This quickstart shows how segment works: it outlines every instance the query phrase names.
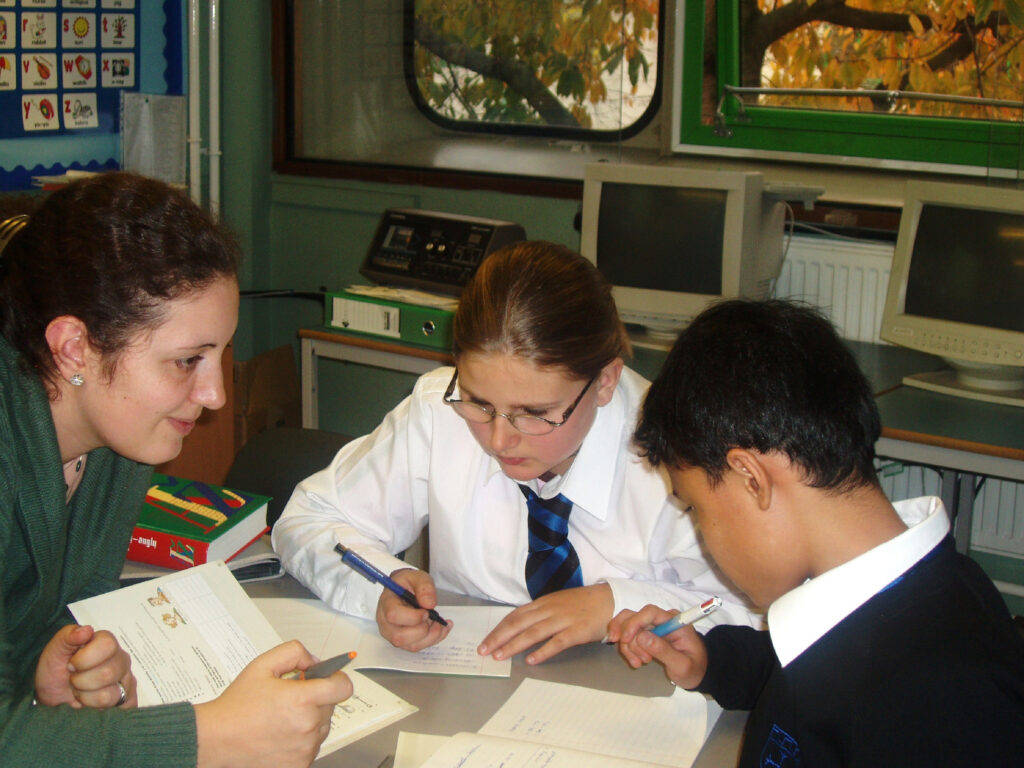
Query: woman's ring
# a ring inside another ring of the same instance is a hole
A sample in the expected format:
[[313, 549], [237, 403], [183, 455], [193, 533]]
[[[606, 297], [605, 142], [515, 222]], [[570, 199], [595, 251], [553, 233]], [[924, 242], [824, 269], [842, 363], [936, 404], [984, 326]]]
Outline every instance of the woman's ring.
[[128, 695], [126, 690], [124, 686], [119, 682], [117, 684], [120, 694], [118, 700], [114, 706], [119, 707], [123, 705], [127, 701]]

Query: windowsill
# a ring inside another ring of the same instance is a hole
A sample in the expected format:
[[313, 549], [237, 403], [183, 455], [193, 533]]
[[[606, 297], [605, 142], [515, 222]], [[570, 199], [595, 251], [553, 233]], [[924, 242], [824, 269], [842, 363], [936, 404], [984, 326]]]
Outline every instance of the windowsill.
[[847, 166], [789, 162], [752, 158], [730, 158], [678, 153], [668, 156], [658, 149], [629, 142], [623, 144], [448, 133], [436, 136], [393, 143], [375, 154], [335, 161], [315, 160], [278, 161], [274, 170], [285, 175], [316, 176], [459, 188], [484, 188], [515, 193], [579, 198], [586, 164], [604, 162], [686, 166], [694, 168], [762, 171], [767, 183], [792, 184], [824, 188], [820, 202], [901, 208], [905, 183], [913, 178], [983, 184], [984, 180], [969, 180], [959, 176]]

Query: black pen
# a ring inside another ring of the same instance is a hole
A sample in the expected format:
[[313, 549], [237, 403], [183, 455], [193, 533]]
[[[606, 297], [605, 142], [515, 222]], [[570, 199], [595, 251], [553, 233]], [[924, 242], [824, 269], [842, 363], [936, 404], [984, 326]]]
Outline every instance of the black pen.
[[[334, 549], [340, 554], [343, 562], [361, 574], [371, 582], [380, 584], [395, 594], [406, 603], [416, 609], [423, 609], [412, 592], [398, 584], [387, 575], [356, 554], [353, 550], [338, 543]], [[435, 609], [426, 609], [430, 620], [442, 625], [448, 624]]]

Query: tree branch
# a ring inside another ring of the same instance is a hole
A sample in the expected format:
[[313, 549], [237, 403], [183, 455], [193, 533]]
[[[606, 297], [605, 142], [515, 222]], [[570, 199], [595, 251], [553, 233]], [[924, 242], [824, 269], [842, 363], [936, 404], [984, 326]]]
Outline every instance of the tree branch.
[[523, 96], [546, 124], [576, 128], [581, 127], [570, 112], [536, 76], [531, 68], [521, 63], [491, 56], [470, 47], [458, 39], [445, 37], [417, 17], [415, 21], [415, 40], [438, 57], [450, 63], [478, 73], [484, 76], [498, 79]]
[[[814, 21], [822, 21], [853, 28], [876, 31], [899, 32], [912, 32], [908, 14], [873, 11], [846, 6], [844, 0], [822, 0], [809, 6], [805, 1], [787, 4], [767, 13], [748, 17], [754, 29], [744, 31], [745, 37], [753, 32], [755, 38], [764, 43], [764, 49], [774, 41], [805, 24]], [[923, 14], [918, 17], [925, 31], [932, 27], [932, 19]], [[756, 11], [756, 0], [742, 0], [744, 6], [753, 5]]]

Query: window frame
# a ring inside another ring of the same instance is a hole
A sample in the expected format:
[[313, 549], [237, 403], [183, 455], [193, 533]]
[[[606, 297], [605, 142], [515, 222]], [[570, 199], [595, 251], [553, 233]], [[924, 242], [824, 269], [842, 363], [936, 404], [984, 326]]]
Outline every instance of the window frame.
[[[415, 8], [417, 0], [403, 0], [403, 66], [406, 85], [415, 106], [426, 119], [446, 129], [462, 133], [496, 134], [508, 136], [533, 136], [542, 138], [602, 142], [618, 142], [631, 138], [647, 128], [661, 109], [666, 56], [665, 49], [672, 43], [666, 37], [667, 0], [659, 0], [658, 35], [658, 48], [656, 56], [656, 80], [650, 102], [642, 115], [627, 127], [616, 129], [597, 129], [554, 126], [532, 123], [497, 123], [452, 120], [437, 112], [424, 98], [416, 81], [415, 70]], [[624, 73], [626, 64], [623, 60], [620, 70]]]
[[[271, 163], [273, 172], [286, 175], [468, 190], [484, 190], [563, 199], [582, 199], [583, 162], [629, 158], [636, 162], [655, 162], [663, 145], [658, 132], [660, 124], [667, 128], [667, 112], [661, 93], [658, 111], [650, 111], [652, 123], [633, 138], [602, 142], [581, 141], [561, 137], [557, 139], [532, 136], [511, 137], [492, 133], [447, 131], [435, 142], [469, 158], [466, 166], [454, 167], [419, 162], [413, 157], [408, 163], [351, 159], [322, 159], [299, 155], [294, 151], [296, 132], [291, 113], [296, 96], [294, 79], [295, 67], [301, 65], [301, 51], [295, 51], [293, 19], [295, 0], [270, 0], [271, 72], [273, 93]], [[669, 76], [665, 67], [670, 43], [664, 34], [671, 5], [662, 0], [660, 26], [662, 37], [659, 83]], [[501, 159], [491, 168], [480, 168], [478, 159], [492, 146], [500, 148]], [[546, 169], [543, 173], [535, 172], [538, 167]], [[524, 166], [534, 171], [522, 172]]]
[[[948, 118], [936, 118], [819, 111], [746, 105], [742, 110], [750, 121], [739, 120], [736, 100], [730, 97], [721, 102], [730, 136], [718, 135], [712, 125], [702, 124], [704, 32], [704, 3], [681, 0], [677, 4], [675, 46], [676, 57], [671, 152], [764, 158], [835, 165], [857, 165], [887, 169], [1017, 178], [1024, 176], [1024, 120], [1014, 123]], [[739, 85], [739, 0], [717, 1], [717, 67], [720, 82]]]

